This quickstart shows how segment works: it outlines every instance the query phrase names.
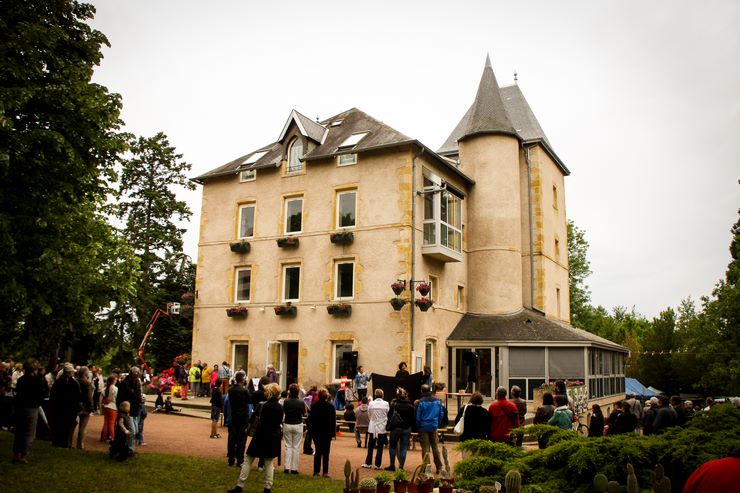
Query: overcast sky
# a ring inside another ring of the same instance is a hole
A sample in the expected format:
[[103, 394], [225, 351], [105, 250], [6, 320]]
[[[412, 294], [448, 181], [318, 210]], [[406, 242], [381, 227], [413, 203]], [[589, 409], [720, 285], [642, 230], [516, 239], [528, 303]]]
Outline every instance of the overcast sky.
[[[566, 215], [586, 232], [593, 275], [588, 279], [594, 305], [633, 307], [650, 317], [690, 295], [695, 299], [710, 293], [729, 262], [730, 231], [740, 205], [738, 144], [740, 134], [740, 1], [721, 1], [409, 1], [268, 1], [94, 0], [98, 13], [92, 24], [111, 41], [95, 80], [123, 96], [125, 129], [146, 137], [163, 130], [193, 168], [193, 177], [276, 140], [292, 109], [323, 119], [355, 106], [436, 150], [472, 103], [488, 52], [500, 85], [510, 85], [516, 70], [520, 86], [556, 152], [573, 173], [566, 180]], [[199, 190], [184, 196], [194, 213], [186, 238], [186, 252], [196, 259], [201, 195]]]

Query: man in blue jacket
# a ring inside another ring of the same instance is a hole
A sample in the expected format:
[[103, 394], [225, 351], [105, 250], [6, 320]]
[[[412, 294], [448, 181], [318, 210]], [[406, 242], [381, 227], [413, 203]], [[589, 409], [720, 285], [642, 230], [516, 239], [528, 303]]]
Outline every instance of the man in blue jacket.
[[437, 431], [443, 419], [444, 415], [443, 407], [440, 400], [431, 395], [431, 390], [429, 385], [424, 384], [421, 388], [422, 394], [421, 398], [415, 402], [416, 412], [416, 423], [418, 427], [418, 433], [421, 440], [422, 456], [426, 456], [429, 451], [431, 446], [432, 454], [438, 475], [442, 468], [442, 462], [440, 456], [438, 445], [438, 436]]

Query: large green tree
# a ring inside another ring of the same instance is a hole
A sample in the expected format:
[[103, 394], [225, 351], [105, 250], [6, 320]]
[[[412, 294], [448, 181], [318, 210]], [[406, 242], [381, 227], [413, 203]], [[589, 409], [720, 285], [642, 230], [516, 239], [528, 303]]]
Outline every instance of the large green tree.
[[[165, 134], [160, 132], [151, 137], [130, 138], [129, 155], [121, 161], [119, 188], [118, 218], [125, 223], [124, 235], [140, 259], [140, 276], [135, 295], [119, 300], [118, 307], [114, 314], [119, 320], [119, 334], [128, 336], [132, 345], [136, 347], [141, 341], [146, 331], [149, 320], [156, 308], [164, 308], [168, 302], [177, 302], [184, 291], [193, 291], [194, 276], [187, 273], [192, 268], [188, 259], [183, 253], [183, 235], [186, 230], [178, 224], [190, 218], [191, 212], [186, 203], [177, 197], [178, 190], [191, 190], [195, 188], [186, 176], [191, 167], [169, 142]], [[156, 330], [163, 333], [169, 328], [171, 348], [190, 348], [192, 336], [192, 321], [180, 318], [160, 322]], [[155, 342], [162, 339], [155, 337]]]
[[126, 147], [118, 132], [121, 97], [90, 81], [95, 67], [101, 60], [101, 46], [109, 44], [104, 35], [85, 23], [95, 14], [92, 6], [69, 0], [2, 0], [0, 21], [0, 252], [0, 314], [0, 327], [5, 351], [13, 350], [12, 341], [26, 341], [17, 351], [45, 352], [53, 359], [63, 344], [79, 337], [94, 325], [94, 314], [106, 304], [112, 292], [131, 289], [130, 251], [106, 220], [103, 207], [111, 191], [116, 156]]
[[569, 274], [570, 308], [571, 323], [575, 326], [581, 328], [586, 328], [586, 313], [590, 307], [590, 292], [585, 282], [586, 278], [591, 274], [590, 263], [587, 256], [589, 244], [585, 236], [585, 232], [574, 224], [573, 220], [568, 220], [567, 225], [568, 255]]

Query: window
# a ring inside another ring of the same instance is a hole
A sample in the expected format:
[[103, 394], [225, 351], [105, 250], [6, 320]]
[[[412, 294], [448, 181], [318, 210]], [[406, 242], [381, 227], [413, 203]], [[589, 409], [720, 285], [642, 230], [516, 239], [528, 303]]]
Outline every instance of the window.
[[456, 308], [460, 310], [464, 310], [464, 287], [460, 285], [457, 286], [456, 301]]
[[556, 300], [557, 308], [556, 306], [557, 316], [559, 320], [561, 317], [561, 293], [560, 288], [556, 288]]
[[244, 205], [239, 207], [239, 232], [238, 237], [239, 239], [248, 238], [252, 238], [254, 235], [255, 204], [251, 204], [249, 205]]
[[303, 198], [291, 198], [285, 200], [285, 233], [300, 233], [302, 230], [302, 214]]
[[237, 268], [235, 272], [236, 281], [235, 296], [235, 303], [250, 302], [251, 274], [251, 268], [247, 267], [248, 268]]
[[560, 243], [558, 238], [555, 238], [554, 241], [554, 253], [557, 260], [561, 259], [560, 258]]
[[558, 208], [558, 193], [557, 188], [554, 184], [552, 188], [553, 194], [553, 207], [556, 211]]
[[362, 133], [356, 133], [351, 135], [344, 140], [338, 147], [338, 149], [348, 149], [353, 147], [359, 143], [369, 132], [364, 132]]
[[285, 265], [283, 268], [283, 301], [299, 301], [300, 297], [300, 272], [301, 268], [300, 265]]
[[437, 303], [439, 302], [439, 278], [430, 274], [428, 283], [430, 287], [429, 293], [427, 297], [431, 300]]
[[432, 371], [434, 375], [434, 359], [436, 351], [436, 341], [432, 339], [426, 339], [425, 345], [424, 366], [428, 366]]
[[349, 154], [343, 154], [339, 156], [338, 157], [338, 165], [341, 166], [352, 165], [357, 163], [357, 155], [356, 153], [353, 153]]
[[303, 145], [302, 141], [298, 137], [291, 142], [288, 151], [288, 163], [287, 173], [294, 173], [299, 172], [303, 170], [303, 164], [300, 159], [303, 157]]
[[236, 369], [241, 368], [246, 370], [248, 367], [248, 343], [234, 343], [232, 346], [232, 368]]
[[337, 212], [336, 223], [338, 228], [343, 228], [354, 227], [356, 224], [356, 200], [357, 192], [353, 190], [354, 191], [349, 191], [339, 192], [337, 195]]
[[243, 182], [247, 182], [256, 180], [256, 177], [257, 171], [253, 169], [249, 169], [251, 170], [247, 170], [241, 171], [240, 176], [240, 181]]
[[550, 380], [566, 379], [575, 380], [582, 380], [585, 378], [584, 357], [583, 348], [577, 347], [570, 347], [556, 348], [552, 347], [548, 349], [548, 375]]
[[338, 380], [343, 376], [348, 376], [352, 374], [353, 349], [353, 345], [351, 341], [345, 341], [341, 342], [335, 342], [333, 345], [333, 369], [332, 380]]
[[340, 261], [336, 263], [335, 288], [335, 298], [339, 300], [344, 299], [352, 299], [354, 296], [354, 261]]
[[423, 222], [423, 248], [422, 253], [427, 254], [444, 261], [462, 261], [462, 213], [461, 198], [458, 194], [450, 192], [438, 177], [425, 174], [423, 180], [424, 217]]

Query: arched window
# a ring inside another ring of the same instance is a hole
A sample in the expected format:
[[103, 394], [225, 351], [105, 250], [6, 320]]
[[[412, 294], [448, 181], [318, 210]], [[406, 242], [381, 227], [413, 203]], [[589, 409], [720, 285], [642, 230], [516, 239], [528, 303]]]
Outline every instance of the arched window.
[[303, 164], [300, 160], [303, 156], [303, 146], [302, 142], [299, 138], [295, 138], [289, 145], [288, 154], [288, 165], [287, 172], [292, 173], [301, 171], [303, 168]]

